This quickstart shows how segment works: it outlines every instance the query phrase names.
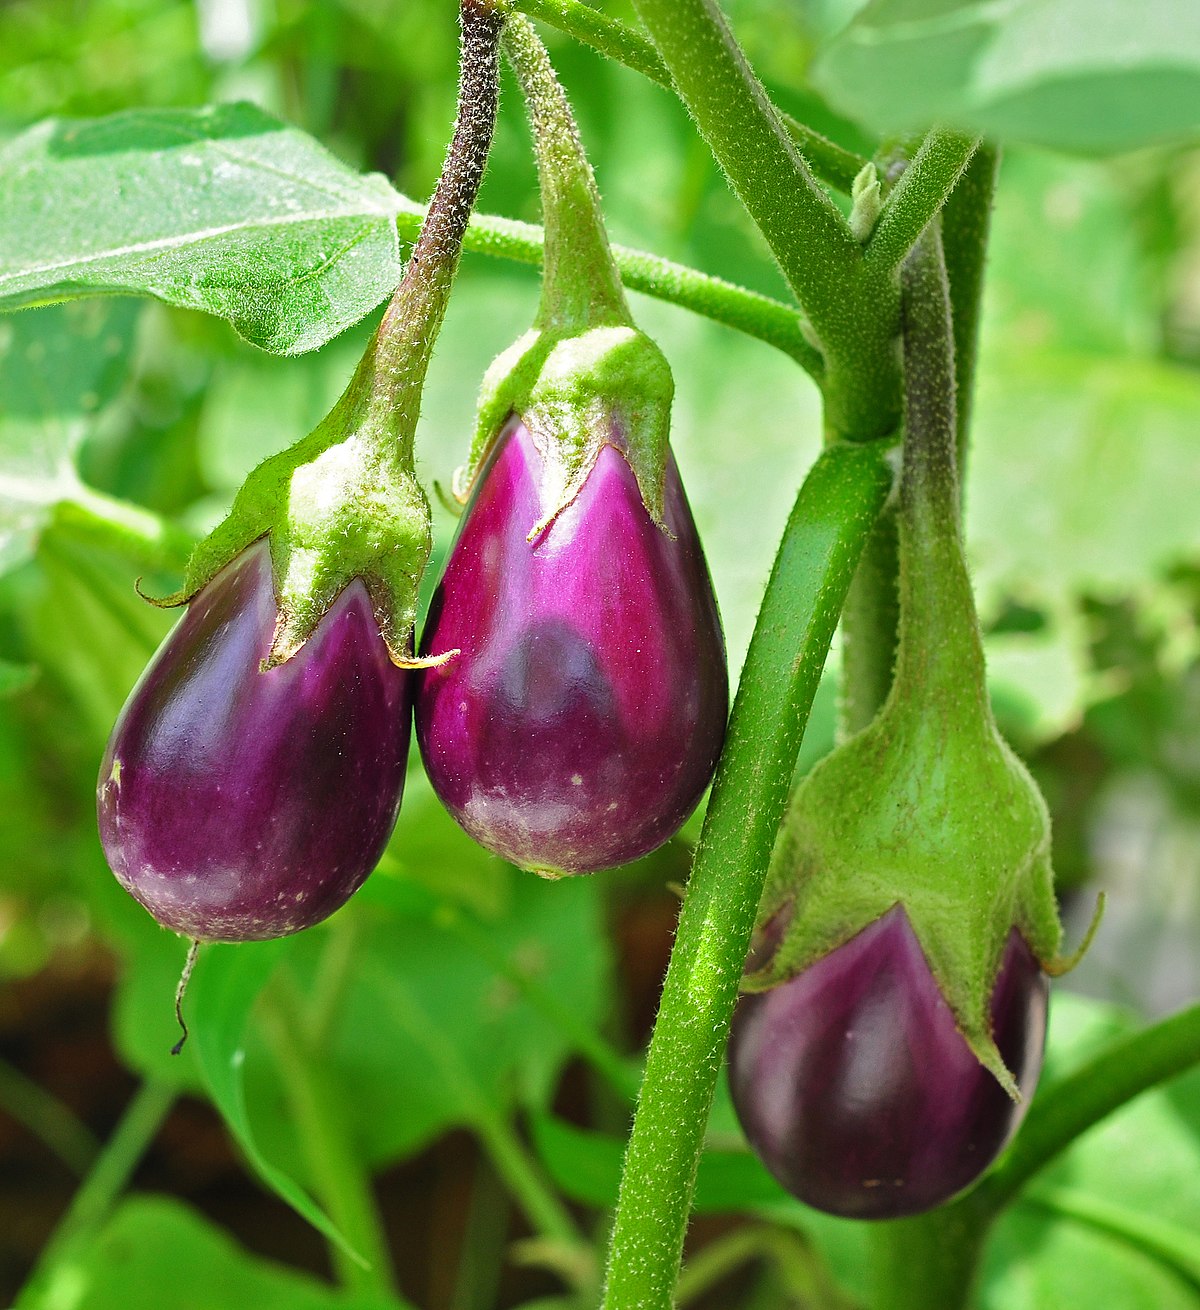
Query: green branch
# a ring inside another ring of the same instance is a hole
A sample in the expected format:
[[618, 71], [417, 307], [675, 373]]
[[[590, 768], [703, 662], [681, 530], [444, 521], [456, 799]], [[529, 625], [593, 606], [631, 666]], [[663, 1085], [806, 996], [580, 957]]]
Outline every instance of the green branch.
[[977, 145], [976, 139], [949, 132], [933, 131], [928, 134], [886, 200], [865, 248], [866, 264], [873, 272], [890, 276], [898, 269], [930, 222], [941, 210], [967, 167]]
[[1134, 1098], [1200, 1064], [1200, 1003], [1107, 1046], [1085, 1065], [1039, 1093], [1009, 1152], [966, 1200], [981, 1211], [994, 1215], [1012, 1200], [1026, 1182], [1087, 1131]]
[[828, 648], [859, 554], [892, 484], [892, 470], [880, 445], [840, 445], [822, 454], [804, 483], [787, 524], [749, 648], [689, 885], [681, 913], [625, 1162], [611, 1244], [604, 1306], [609, 1310], [666, 1310], [671, 1304], [709, 1110], [768, 862], [785, 806], [789, 781]]
[[[801, 316], [795, 307], [652, 254], [616, 245], [611, 249], [625, 287], [684, 308], [777, 348], [796, 361], [817, 379], [824, 369], [821, 355], [803, 336]], [[500, 217], [476, 214], [472, 219], [463, 242], [465, 249], [538, 267], [543, 263], [544, 233], [540, 226]], [[425, 209], [410, 200], [397, 217], [397, 229], [402, 238], [411, 238], [418, 231]]]
[[[513, 7], [555, 28], [667, 89], [673, 89], [671, 74], [652, 43], [628, 25], [608, 17], [578, 0], [513, 0]], [[781, 113], [780, 117], [807, 162], [820, 179], [848, 194], [855, 177], [867, 162], [865, 158], [840, 146], [789, 115]]]

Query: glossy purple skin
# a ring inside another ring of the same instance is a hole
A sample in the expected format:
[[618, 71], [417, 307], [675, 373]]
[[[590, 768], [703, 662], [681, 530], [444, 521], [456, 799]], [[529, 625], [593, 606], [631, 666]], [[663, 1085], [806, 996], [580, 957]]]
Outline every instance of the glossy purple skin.
[[1020, 934], [1011, 932], [991, 998], [993, 1037], [1024, 1096], [1017, 1106], [970, 1051], [936, 985], [906, 915], [897, 907], [795, 978], [769, 991], [741, 996], [735, 1014], [729, 1056], [730, 1083], [735, 1107], [751, 1145], [777, 1180], [804, 1203], [833, 1214], [862, 1219], [881, 1219], [921, 1213], [951, 1198], [979, 1177], [1015, 1132], [1040, 1074], [1049, 994], [1044, 974]]
[[424, 654], [460, 648], [456, 658], [418, 676], [416, 734], [432, 786], [455, 818], [482, 846], [523, 867], [549, 872], [589, 872], [634, 860], [659, 846], [680, 828], [710, 780], [723, 739], [729, 700], [723, 634], [703, 553], [674, 461], [668, 464], [665, 517], [674, 540], [651, 522], [625, 457], [606, 445], [577, 498], [533, 544], [525, 536], [544, 513], [543, 462], [523, 424], [507, 427], [482, 474], [432, 604], [422, 643]]
[[394, 826], [401, 798], [410, 727], [411, 675], [392, 665], [361, 581], [352, 583], [335, 602], [307, 643], [286, 663], [262, 674], [258, 669], [270, 646], [276, 615], [269, 552], [262, 542], [243, 553], [199, 593], [140, 678], [116, 723], [101, 768], [98, 793], [99, 832], [110, 865], [122, 885], [164, 926], [203, 940], [240, 941], [278, 937], [309, 927], [339, 908], [372, 871]]

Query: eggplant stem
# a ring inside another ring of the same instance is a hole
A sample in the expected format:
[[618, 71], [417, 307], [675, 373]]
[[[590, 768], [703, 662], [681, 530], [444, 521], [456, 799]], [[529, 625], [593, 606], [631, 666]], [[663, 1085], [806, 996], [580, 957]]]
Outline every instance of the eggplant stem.
[[170, 1054], [174, 1056], [179, 1055], [188, 1039], [189, 1031], [182, 1012], [182, 1004], [198, 955], [201, 940], [192, 937], [175, 994], [174, 1006], [176, 1019], [182, 1035], [171, 1048]]

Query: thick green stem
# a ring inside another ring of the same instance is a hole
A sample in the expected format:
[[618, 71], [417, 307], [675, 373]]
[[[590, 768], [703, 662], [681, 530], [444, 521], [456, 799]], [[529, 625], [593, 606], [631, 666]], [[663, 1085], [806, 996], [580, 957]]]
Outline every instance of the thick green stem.
[[528, 20], [518, 15], [508, 20], [504, 44], [524, 92], [532, 126], [543, 213], [545, 247], [541, 305], [537, 323], [542, 327], [569, 333], [600, 326], [630, 324], [631, 318], [621, 282], [614, 266], [593, 172], [586, 156], [570, 106], [541, 43]]
[[944, 1208], [916, 1218], [875, 1223], [870, 1226], [870, 1310], [967, 1310], [975, 1283], [986, 1230], [971, 1211]]
[[947, 201], [943, 212], [942, 229], [944, 253], [953, 316], [957, 410], [957, 464], [961, 494], [963, 486], [968, 446], [987, 243], [999, 160], [998, 150], [983, 143], [974, 153], [965, 171]]
[[610, 1252], [604, 1305], [607, 1310], [664, 1310], [671, 1305], [708, 1114], [769, 859], [787, 799], [788, 783], [840, 610], [863, 545], [893, 482], [885, 451], [877, 445], [841, 445], [823, 454], [805, 481], [788, 521], [751, 641], [679, 923], [624, 1166]]
[[338, 1086], [322, 1052], [306, 1039], [305, 1007], [288, 975], [276, 975], [261, 1010], [283, 1078], [288, 1101], [299, 1131], [314, 1188], [333, 1222], [362, 1260], [356, 1259], [338, 1244], [330, 1244], [330, 1253], [343, 1286], [357, 1292], [388, 1297], [394, 1286], [390, 1255], [373, 1192], [371, 1178], [350, 1136], [344, 1108], [346, 1092]]
[[[666, 88], [671, 89], [673, 84], [670, 72], [653, 45], [634, 29], [577, 0], [513, 0], [513, 7], [541, 20]], [[789, 115], [780, 113], [781, 118], [805, 159], [819, 178], [848, 194], [855, 178], [867, 162], [865, 158], [836, 144]]]
[[635, 0], [636, 6], [702, 136], [725, 171], [734, 190], [764, 236], [818, 338], [826, 364], [825, 391], [827, 429], [837, 437], [859, 440], [881, 437], [895, 430], [899, 415], [899, 372], [895, 347], [900, 293], [892, 281], [867, 276], [860, 244], [795, 147], [776, 110], [736, 42], [714, 0]]
[[876, 273], [890, 277], [905, 259], [929, 224], [940, 211], [966, 169], [977, 145], [975, 139], [956, 133], [932, 131], [926, 137], [886, 200], [865, 248], [867, 266]]

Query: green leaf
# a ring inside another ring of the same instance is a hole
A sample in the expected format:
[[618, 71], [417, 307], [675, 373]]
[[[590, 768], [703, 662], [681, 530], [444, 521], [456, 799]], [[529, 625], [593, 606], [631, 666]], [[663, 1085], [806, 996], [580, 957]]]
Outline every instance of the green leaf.
[[169, 1198], [144, 1196], [128, 1199], [87, 1246], [73, 1253], [43, 1281], [35, 1294], [19, 1299], [20, 1310], [128, 1310], [132, 1307], [151, 1307], [155, 1310], [226, 1310], [231, 1306], [251, 1306], [258, 1310], [404, 1310], [400, 1301], [360, 1294], [350, 1295], [279, 1264], [252, 1256], [220, 1230], [182, 1204]]
[[[450, 908], [475, 897], [454, 875], [453, 844], [439, 857], [450, 873], [450, 902], [415, 884], [378, 871], [356, 897], [355, 909], [366, 908], [353, 971], [331, 1037], [329, 1055], [344, 1086], [355, 1089], [351, 1111], [356, 1136], [367, 1160], [379, 1165], [408, 1155], [453, 1125], [473, 1126], [516, 1105], [545, 1105], [572, 1044], [569, 1036], [520, 989], [521, 977], [548, 991], [579, 1023], [597, 1025], [607, 1010], [607, 947], [602, 928], [600, 888], [588, 878], [546, 884], [490, 859], [495, 901], [489, 908], [480, 897], [470, 920], [475, 931], [486, 935], [489, 949], [485, 954], [454, 923], [469, 911]], [[294, 968], [301, 984], [309, 987], [317, 972], [319, 939], [315, 933], [297, 940]], [[517, 977], [500, 972], [501, 962], [510, 965]]]
[[[74, 458], [100, 409], [114, 397], [124, 381], [124, 362], [131, 346], [139, 307], [129, 301], [53, 307], [0, 320], [0, 574], [28, 559], [53, 506], [80, 486]], [[0, 200], [0, 228], [6, 221]]]
[[94, 120], [49, 119], [0, 149], [0, 309], [105, 292], [143, 294], [224, 317], [253, 344], [283, 355], [315, 349], [377, 306], [400, 280], [401, 262], [394, 218], [410, 204], [381, 175], [358, 175], [306, 135], [246, 103], [187, 110], [133, 110]]
[[205, 1086], [252, 1168], [271, 1189], [328, 1239], [353, 1255], [345, 1240], [321, 1208], [309, 1197], [291, 1175], [266, 1156], [251, 1123], [244, 1078], [247, 1032], [251, 1009], [280, 959], [294, 949], [298, 937], [231, 946], [209, 946], [201, 953], [189, 992], [191, 1037]]
[[1100, 5], [1084, 0], [873, 0], [824, 51], [813, 70], [817, 85], [837, 107], [884, 136], [923, 129], [936, 122], [963, 127], [1005, 142], [1025, 142], [1073, 151], [1114, 153], [1194, 131], [1200, 126], [1200, 25], [1193, 0], [1112, 0]]

